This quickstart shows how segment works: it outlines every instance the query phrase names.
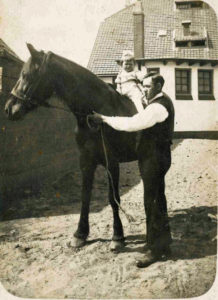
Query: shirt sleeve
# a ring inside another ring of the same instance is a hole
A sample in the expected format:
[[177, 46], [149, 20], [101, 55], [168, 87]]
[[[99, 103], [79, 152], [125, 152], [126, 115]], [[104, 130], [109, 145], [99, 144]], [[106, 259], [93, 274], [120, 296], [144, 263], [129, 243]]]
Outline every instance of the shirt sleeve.
[[158, 123], [165, 121], [169, 114], [165, 107], [162, 104], [156, 103], [149, 105], [142, 111], [138, 113], [131, 117], [110, 117], [102, 115], [102, 117], [103, 121], [116, 130], [123, 131], [132, 132], [141, 130], [152, 127], [153, 126]]

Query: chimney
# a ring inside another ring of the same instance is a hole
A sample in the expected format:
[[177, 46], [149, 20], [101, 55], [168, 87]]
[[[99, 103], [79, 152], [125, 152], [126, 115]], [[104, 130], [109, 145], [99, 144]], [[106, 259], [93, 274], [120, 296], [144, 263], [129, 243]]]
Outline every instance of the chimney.
[[191, 21], [189, 20], [185, 20], [187, 21], [183, 21], [182, 24], [183, 28], [183, 32], [184, 36], [188, 36], [191, 35], [190, 27], [191, 23]]
[[144, 58], [144, 14], [141, 0], [137, 0], [134, 6], [133, 15], [133, 22], [134, 30], [133, 28], [134, 40], [134, 55], [136, 59], [139, 59]]

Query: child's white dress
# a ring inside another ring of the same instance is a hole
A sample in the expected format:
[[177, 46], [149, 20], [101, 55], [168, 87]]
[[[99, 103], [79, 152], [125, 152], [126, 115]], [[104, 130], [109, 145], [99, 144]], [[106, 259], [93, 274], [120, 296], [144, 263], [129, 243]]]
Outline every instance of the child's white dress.
[[144, 77], [145, 77], [145, 73], [138, 71], [127, 72], [123, 69], [118, 75], [115, 81], [117, 85], [117, 90], [120, 94], [128, 96], [133, 102], [134, 103], [136, 107], [138, 112], [142, 111], [144, 108], [142, 103], [144, 97], [143, 88], [141, 83]]

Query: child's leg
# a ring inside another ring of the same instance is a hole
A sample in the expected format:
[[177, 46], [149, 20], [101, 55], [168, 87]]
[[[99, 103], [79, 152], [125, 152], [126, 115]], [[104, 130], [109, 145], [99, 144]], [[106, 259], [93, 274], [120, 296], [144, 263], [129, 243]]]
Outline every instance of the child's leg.
[[142, 111], [143, 109], [144, 111], [143, 103], [142, 105], [143, 99], [143, 95], [139, 88], [135, 88], [130, 94], [129, 97], [133, 102], [135, 105], [138, 112]]

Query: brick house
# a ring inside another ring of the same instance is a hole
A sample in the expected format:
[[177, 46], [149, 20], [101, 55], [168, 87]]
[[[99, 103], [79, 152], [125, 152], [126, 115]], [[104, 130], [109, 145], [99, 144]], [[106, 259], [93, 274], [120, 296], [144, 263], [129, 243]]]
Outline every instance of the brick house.
[[88, 68], [102, 79], [107, 82], [113, 83], [119, 70], [119, 60], [124, 49], [134, 51], [137, 62], [137, 68], [143, 70], [158, 72], [164, 76], [165, 80], [164, 91], [171, 97], [174, 102], [176, 113], [176, 125], [175, 130], [181, 132], [191, 132], [216, 131], [216, 113], [218, 94], [218, 34], [217, 17], [215, 12], [207, 3], [197, 0], [134, 0], [136, 1], [127, 0], [125, 8], [106, 19], [100, 26], [88, 64]]
[[16, 55], [14, 51], [10, 49], [2, 39], [0, 39], [0, 93], [6, 94], [11, 91], [11, 90], [15, 84], [19, 76], [19, 74], [23, 64], [22, 60]]

